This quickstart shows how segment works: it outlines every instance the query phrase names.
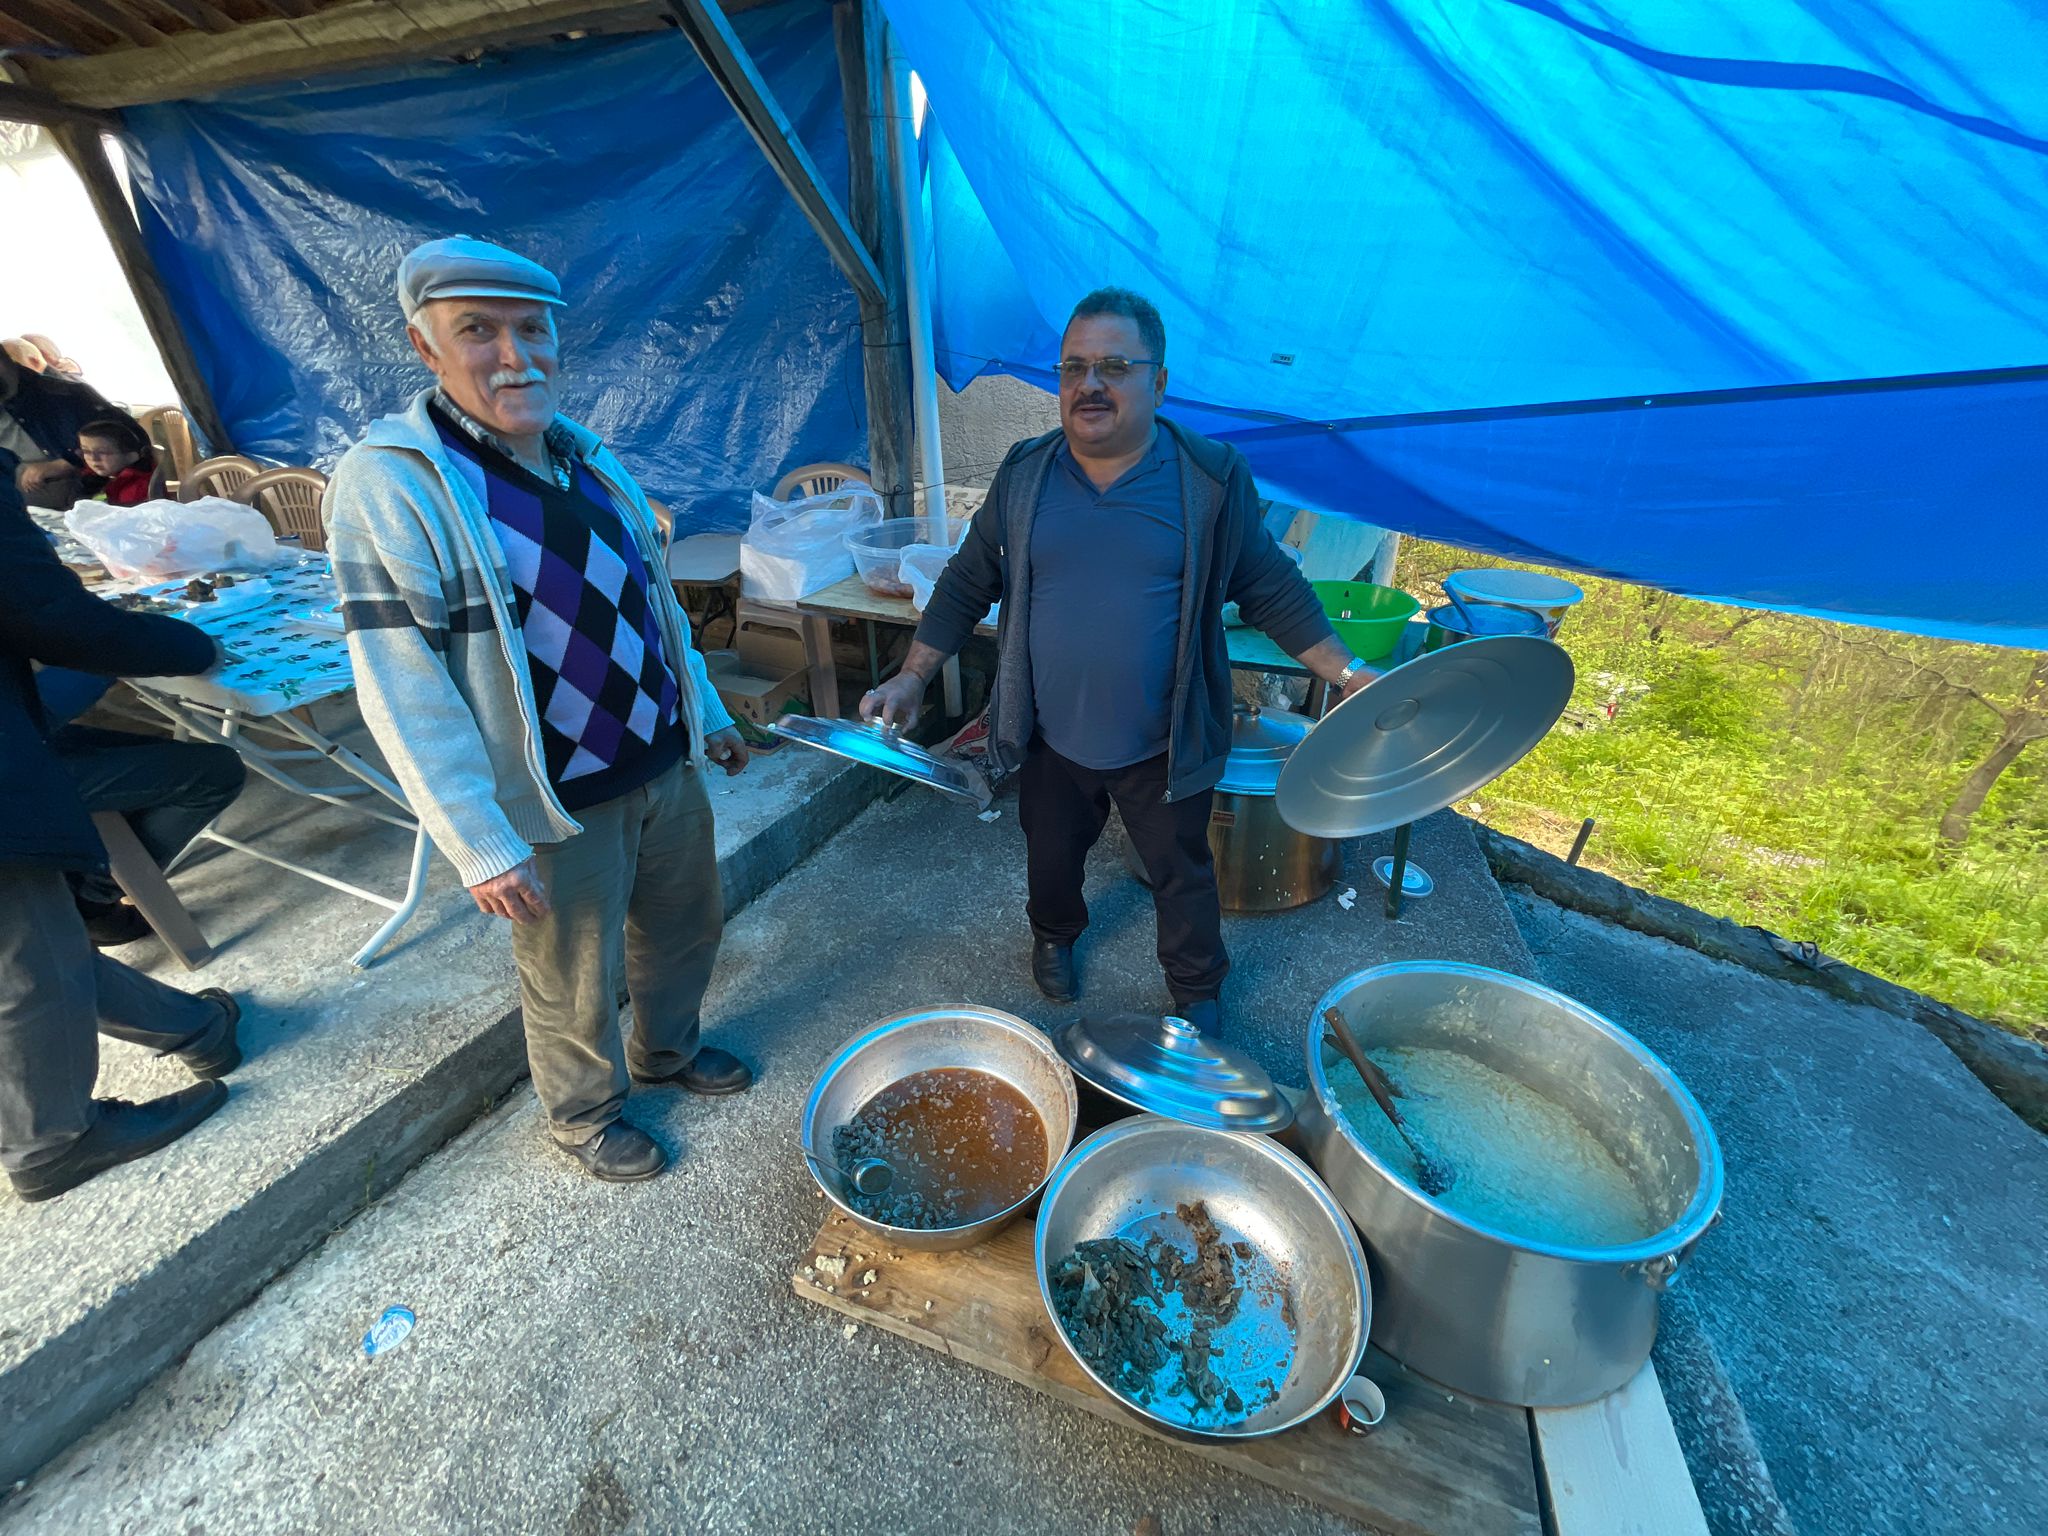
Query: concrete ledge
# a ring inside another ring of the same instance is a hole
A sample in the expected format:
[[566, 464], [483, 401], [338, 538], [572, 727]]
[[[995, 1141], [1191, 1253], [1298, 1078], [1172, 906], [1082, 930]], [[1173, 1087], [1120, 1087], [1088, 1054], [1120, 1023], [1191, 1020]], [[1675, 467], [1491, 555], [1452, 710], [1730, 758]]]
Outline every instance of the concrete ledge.
[[[195, 977], [178, 972], [152, 941], [118, 955], [180, 987], [226, 986], [244, 1000], [247, 1064], [230, 1081], [232, 1099], [213, 1121], [164, 1153], [110, 1173], [45, 1207], [0, 1200], [0, 1487], [18, 1480], [98, 1423], [298, 1258], [394, 1186], [416, 1164], [504, 1097], [527, 1072], [505, 930], [481, 917], [442, 863], [420, 914], [368, 973], [351, 972], [345, 958], [377, 922], [374, 908], [223, 850], [176, 876], [179, 892], [223, 952]], [[711, 783], [727, 912], [735, 914], [860, 811], [876, 793], [878, 773], [791, 748], [755, 762], [744, 777]], [[224, 818], [222, 827], [376, 888], [400, 879], [411, 839], [288, 798], [259, 781]], [[189, 1080], [181, 1068], [119, 1043], [103, 1042], [99, 1096], [150, 1097]]]
[[1741, 965], [1770, 977], [1820, 988], [1844, 1000], [1874, 1007], [1919, 1024], [1942, 1041], [1993, 1094], [2036, 1130], [2048, 1132], [2048, 1047], [1845, 963], [1832, 961], [1821, 968], [1803, 964], [1782, 954], [1763, 929], [1745, 927], [1638, 889], [1600, 872], [1567, 863], [1524, 842], [1474, 822], [1472, 830], [1497, 879], [1524, 885], [1553, 903]]

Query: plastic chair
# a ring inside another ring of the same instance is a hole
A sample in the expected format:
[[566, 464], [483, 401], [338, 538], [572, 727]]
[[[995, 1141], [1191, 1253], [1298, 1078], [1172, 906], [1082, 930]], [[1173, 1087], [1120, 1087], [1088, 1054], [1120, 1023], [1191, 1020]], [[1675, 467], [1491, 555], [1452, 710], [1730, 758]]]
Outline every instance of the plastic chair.
[[224, 455], [201, 461], [179, 480], [178, 499], [182, 502], [189, 502], [208, 495], [240, 500], [242, 491], [249, 481], [262, 472], [262, 466], [252, 459], [239, 455]]
[[136, 419], [156, 448], [159, 465], [164, 468], [167, 483], [174, 492], [199, 459], [197, 445], [188, 420], [179, 407], [162, 406], [137, 412]]
[[778, 481], [771, 494], [772, 500], [791, 500], [809, 496], [826, 494], [850, 482], [865, 486], [873, 484], [867, 472], [848, 464], [833, 462], [820, 462], [798, 467], [788, 472]]
[[304, 550], [325, 551], [324, 528], [320, 513], [328, 478], [319, 471], [296, 466], [265, 471], [248, 480], [234, 496], [262, 512], [280, 538], [297, 535]]

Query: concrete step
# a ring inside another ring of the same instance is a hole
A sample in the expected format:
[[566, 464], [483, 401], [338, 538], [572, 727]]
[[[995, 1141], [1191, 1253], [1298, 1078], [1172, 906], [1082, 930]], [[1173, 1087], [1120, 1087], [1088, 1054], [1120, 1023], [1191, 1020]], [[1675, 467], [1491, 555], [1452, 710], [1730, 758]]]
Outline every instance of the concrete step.
[[[174, 878], [174, 885], [221, 953], [198, 974], [186, 974], [151, 939], [115, 954], [178, 987], [225, 986], [243, 1000], [246, 1065], [231, 1078], [232, 1099], [212, 1121], [167, 1151], [106, 1174], [51, 1204], [32, 1206], [0, 1196], [0, 1488], [21, 1478], [110, 1413], [293, 1262], [515, 1087], [527, 1071], [506, 924], [482, 917], [441, 860], [420, 913], [366, 973], [350, 970], [346, 959], [378, 925], [377, 908], [217, 846]], [[729, 914], [759, 895], [873, 798], [881, 776], [821, 754], [790, 748], [755, 761], [741, 778], [711, 774], [719, 860]], [[255, 779], [221, 829], [374, 890], [402, 886], [410, 836], [291, 796]], [[183, 1068], [125, 1044], [103, 1040], [98, 1096], [144, 1099], [189, 1082]]]

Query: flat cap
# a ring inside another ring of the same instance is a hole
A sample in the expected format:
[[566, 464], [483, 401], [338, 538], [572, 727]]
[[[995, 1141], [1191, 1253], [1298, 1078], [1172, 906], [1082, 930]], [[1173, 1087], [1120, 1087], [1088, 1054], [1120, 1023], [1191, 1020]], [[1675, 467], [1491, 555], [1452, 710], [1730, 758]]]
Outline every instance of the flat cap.
[[564, 304], [559, 279], [540, 264], [496, 244], [468, 237], [449, 237], [427, 241], [414, 249], [399, 263], [397, 292], [406, 318], [410, 321], [424, 304], [440, 299], [464, 297], [518, 298], [556, 305]]

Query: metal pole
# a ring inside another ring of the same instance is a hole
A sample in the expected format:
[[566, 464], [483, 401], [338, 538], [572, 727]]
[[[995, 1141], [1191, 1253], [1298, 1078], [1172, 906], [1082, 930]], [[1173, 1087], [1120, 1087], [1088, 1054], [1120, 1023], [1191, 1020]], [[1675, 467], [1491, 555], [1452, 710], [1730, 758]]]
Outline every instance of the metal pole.
[[1412, 829], [1412, 822], [1396, 828], [1394, 838], [1391, 869], [1385, 905], [1385, 915], [1390, 920], [1398, 919], [1401, 912]]
[[[927, 243], [909, 67], [893, 25], [887, 30], [886, 53], [890, 84], [889, 144], [894, 163], [904, 265], [904, 296], [912, 360], [912, 400], [920, 467], [925, 489], [925, 511], [939, 531], [941, 543], [949, 541], [949, 517], [946, 500], [928, 280]], [[957, 658], [949, 658], [942, 671], [943, 699], [948, 718], [962, 714], [963, 702]]]
[[1566, 861], [1570, 866], [1578, 864], [1595, 825], [1595, 818], [1589, 817], [1583, 820]]

